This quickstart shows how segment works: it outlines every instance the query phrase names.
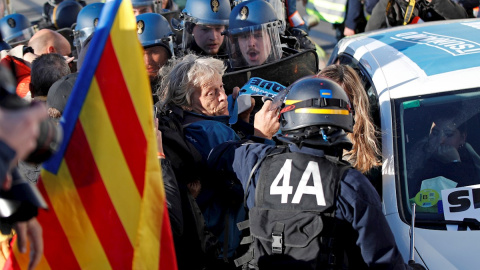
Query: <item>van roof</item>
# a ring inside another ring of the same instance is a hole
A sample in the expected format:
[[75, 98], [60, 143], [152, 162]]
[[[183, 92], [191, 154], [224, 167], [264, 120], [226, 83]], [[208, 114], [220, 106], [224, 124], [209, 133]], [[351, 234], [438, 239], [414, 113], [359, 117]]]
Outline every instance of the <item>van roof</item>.
[[454, 20], [395, 27], [383, 30], [357, 35], [351, 38], [346, 38], [339, 42], [333, 53], [346, 53], [355, 57], [365, 68], [373, 80], [379, 94], [389, 92], [390, 98], [395, 98], [407, 96], [460, 89], [480, 87], [480, 19], [465, 19], [463, 20]]

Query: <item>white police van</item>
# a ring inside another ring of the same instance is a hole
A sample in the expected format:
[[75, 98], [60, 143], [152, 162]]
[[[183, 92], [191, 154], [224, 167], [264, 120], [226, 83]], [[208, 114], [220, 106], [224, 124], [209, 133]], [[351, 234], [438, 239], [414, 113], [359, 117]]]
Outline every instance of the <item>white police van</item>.
[[[383, 209], [403, 256], [406, 261], [414, 257], [415, 261], [424, 265], [429, 269], [480, 269], [480, 81], [480, 19], [466, 19], [404, 26], [362, 34], [340, 40], [333, 52], [328, 64], [339, 62], [351, 66], [359, 73], [370, 100], [373, 117], [381, 133], [383, 163], [381, 176]], [[412, 249], [410, 228], [414, 219], [414, 249]]]

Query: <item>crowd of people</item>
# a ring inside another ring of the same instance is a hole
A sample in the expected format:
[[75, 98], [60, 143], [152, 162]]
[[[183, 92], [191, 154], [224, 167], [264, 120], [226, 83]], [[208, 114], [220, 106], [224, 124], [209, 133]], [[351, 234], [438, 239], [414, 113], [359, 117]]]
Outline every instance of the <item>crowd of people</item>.
[[[152, 101], [157, 109], [157, 138], [169, 213], [179, 269], [235, 269], [243, 266], [247, 269], [324, 269], [424, 269], [420, 264], [405, 264], [381, 209], [380, 195], [366, 176], [379, 168], [381, 159], [377, 132], [370, 115], [368, 99], [356, 72], [350, 67], [338, 64], [315, 70], [310, 76], [294, 78], [296, 82], [279, 91], [276, 97], [256, 98], [252, 95], [246, 109], [238, 113], [228, 109], [240, 101], [243, 85], [224, 90], [224, 75], [281, 61], [306, 50], [315, 50], [315, 44], [309, 39], [307, 31], [321, 19], [333, 23], [339, 38], [370, 30], [422, 21], [473, 17], [473, 6], [451, 0], [425, 0], [409, 14], [404, 14], [406, 1], [332, 1], [343, 7], [342, 12], [325, 9], [314, 0], [304, 2], [309, 17], [304, 19], [298, 14], [296, 1], [257, 0], [241, 1], [214, 0], [160, 1], [132, 0], [139, 41], [144, 49], [143, 59], [152, 91]], [[10, 14], [0, 19], [1, 49], [0, 152], [0, 185], [6, 192], [14, 179], [22, 178], [36, 184], [42, 162], [26, 162], [25, 158], [35, 147], [39, 123], [48, 117], [55, 121], [61, 118], [78, 74], [95, 31], [104, 4], [72, 0], [45, 2], [43, 18], [35, 27], [21, 14]], [[43, 247], [34, 213], [21, 220], [0, 220], [3, 232], [16, 225], [19, 239], [24, 239], [26, 229], [35, 239], [36, 247], [31, 266], [38, 264]], [[27, 109], [12, 111], [1, 102], [7, 94], [35, 104]], [[367, 23], [364, 10], [372, 14]]]

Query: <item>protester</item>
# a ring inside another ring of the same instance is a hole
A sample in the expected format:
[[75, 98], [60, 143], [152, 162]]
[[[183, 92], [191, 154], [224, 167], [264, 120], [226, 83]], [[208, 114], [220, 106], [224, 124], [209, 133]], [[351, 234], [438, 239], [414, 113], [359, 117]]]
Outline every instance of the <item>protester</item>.
[[177, 237], [183, 234], [184, 224], [183, 218], [182, 201], [178, 182], [177, 182], [172, 166], [171, 161], [167, 159], [164, 153], [163, 149], [163, 145], [162, 134], [158, 127], [158, 117], [155, 120], [155, 126], [158, 149], [158, 156], [160, 163], [162, 171], [162, 176], [163, 184], [165, 189], [166, 199], [167, 208], [169, 213], [169, 218], [173, 235], [177, 236]]
[[370, 107], [368, 97], [365, 90], [362, 86], [360, 79], [354, 69], [348, 66], [339, 64], [335, 64], [326, 67], [320, 71], [317, 77], [321, 78], [324, 77], [332, 80], [339, 84], [345, 91], [352, 105], [354, 116], [355, 124], [353, 128], [353, 132], [346, 135], [352, 143], [352, 149], [344, 152], [343, 156], [344, 160], [350, 162], [353, 167], [367, 176], [377, 190], [381, 195], [381, 177], [379, 177], [381, 163], [379, 159], [381, 156], [381, 151], [377, 137], [377, 133], [370, 113]]
[[47, 112], [50, 118], [54, 119], [59, 120], [63, 114], [68, 100], [75, 84], [78, 73], [73, 73], [65, 76], [53, 83], [48, 92], [46, 106], [47, 104]]
[[[218, 258], [207, 264], [209, 269], [228, 269], [233, 267], [232, 260], [240, 240], [240, 232], [236, 228], [235, 223], [245, 218], [243, 210], [241, 193], [236, 179], [218, 175], [205, 171], [205, 163], [210, 150], [218, 144], [231, 140], [239, 140], [238, 134], [229, 126], [227, 97], [223, 88], [222, 77], [226, 67], [222, 61], [211, 57], [204, 58], [190, 54], [173, 62], [161, 69], [162, 82], [158, 92], [160, 101], [159, 106], [164, 111], [172, 111], [175, 118], [180, 120], [184, 133], [184, 137], [201, 156], [195, 165], [195, 176], [191, 179], [184, 179], [177, 177], [178, 181], [186, 184], [191, 194], [198, 195], [196, 199], [205, 219], [207, 229], [219, 238], [222, 253], [213, 255]], [[269, 129], [269, 121], [277, 121], [274, 119], [265, 119], [254, 124], [256, 130], [250, 135], [270, 140], [275, 132]], [[164, 152], [168, 159], [171, 154]], [[173, 147], [165, 142], [165, 146]], [[224, 224], [226, 219], [230, 225]]]
[[[47, 101], [47, 95], [51, 85], [64, 76], [70, 73], [70, 70], [68, 64], [63, 56], [55, 53], [49, 54], [42, 54], [32, 62], [31, 75], [30, 90], [33, 101], [41, 102], [43, 103]], [[19, 161], [18, 165], [18, 169], [22, 177], [32, 183], [37, 183], [40, 173], [41, 167], [41, 163]]]
[[[34, 34], [28, 43], [28, 46], [23, 45], [19, 45], [10, 50], [5, 50], [1, 52], [1, 64], [9, 68], [13, 72], [17, 82], [17, 93], [20, 97], [31, 100], [30, 85], [31, 62], [39, 56], [39, 55], [49, 53], [58, 53], [65, 57], [68, 57], [71, 53], [71, 48], [65, 37], [51, 30], [43, 29]], [[67, 58], [70, 64], [73, 58]]]
[[[6, 99], [4, 98], [0, 107], [0, 185], [2, 200], [8, 204], [4, 199], [11, 200], [18, 200], [20, 196], [25, 196], [24, 192], [16, 194], [15, 193], [6, 195], [13, 187], [21, 184], [24, 180], [20, 179], [16, 166], [17, 162], [27, 157], [36, 147], [39, 134], [40, 122], [47, 118], [45, 105], [40, 103], [30, 107], [19, 110], [9, 110], [2, 107], [6, 105]], [[41, 226], [35, 217], [37, 214], [37, 207], [27, 202], [22, 202], [22, 207], [13, 213], [9, 213], [9, 207], [3, 207], [1, 210], [1, 218], [0, 223], [3, 231], [7, 225], [13, 225], [18, 236], [17, 241], [20, 252], [25, 253], [27, 250], [27, 238], [30, 242], [30, 256], [29, 269], [34, 269], [40, 261], [43, 253], [43, 243], [42, 230]], [[15, 88], [12, 76], [6, 68], [0, 66], [0, 90], [4, 96], [4, 91], [14, 96]]]
[[[168, 105], [173, 105], [181, 108], [184, 112], [184, 124], [189, 124], [186, 128], [186, 133], [192, 136], [192, 142], [202, 154], [205, 159], [212, 148], [225, 140], [232, 139], [238, 139], [235, 131], [228, 126], [229, 113], [228, 109], [227, 96], [223, 87], [222, 77], [226, 68], [222, 62], [210, 57], [200, 57], [191, 54], [185, 56], [169, 66], [162, 68], [160, 74], [168, 74], [162, 77], [162, 81], [161, 86], [158, 91], [161, 107]], [[265, 123], [261, 122], [255, 123], [254, 136], [271, 139], [276, 131], [269, 130], [267, 119]], [[210, 136], [209, 132], [215, 132], [220, 136]]]
[[480, 157], [476, 152], [472, 145], [467, 142], [468, 128], [468, 124], [462, 111], [450, 109], [436, 112], [431, 123], [428, 136], [417, 142], [409, 152], [407, 160], [407, 168], [409, 171], [409, 186], [410, 198], [413, 198], [421, 190], [423, 180], [432, 179], [438, 177], [442, 177], [450, 180], [454, 182], [456, 187], [475, 185], [480, 183]]
[[31, 93], [33, 100], [44, 101], [44, 103], [47, 99], [47, 95], [50, 88], [53, 84], [64, 76], [70, 74], [70, 69], [67, 62], [65, 58], [59, 54], [53, 53], [48, 54], [42, 54], [32, 62], [30, 87]]
[[39, 55], [49, 53], [57, 53], [61, 55], [66, 57], [70, 57], [72, 53], [70, 44], [67, 39], [60, 34], [52, 30], [46, 29], [42, 29], [37, 32], [28, 42], [28, 46], [32, 48], [35, 54]]

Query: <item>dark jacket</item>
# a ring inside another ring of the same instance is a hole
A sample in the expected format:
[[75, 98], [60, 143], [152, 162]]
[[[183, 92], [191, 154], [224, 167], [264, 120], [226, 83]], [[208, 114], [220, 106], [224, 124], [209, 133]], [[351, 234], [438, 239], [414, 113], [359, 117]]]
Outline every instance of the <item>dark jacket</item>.
[[165, 159], [160, 160], [162, 171], [162, 176], [165, 190], [167, 207], [169, 213], [169, 217], [172, 231], [173, 235], [182, 235], [184, 226], [180, 191], [178, 184], [169, 160]]
[[190, 194], [187, 187], [188, 183], [201, 179], [202, 174], [201, 169], [202, 158], [194, 146], [189, 143], [184, 137], [184, 132], [182, 124], [183, 119], [183, 110], [177, 107], [169, 107], [165, 112], [159, 115], [159, 130], [162, 131], [162, 136], [164, 151], [167, 160], [162, 161], [162, 170], [167, 198], [167, 204], [171, 221], [173, 235], [178, 266], [179, 270], [188, 270], [203, 269], [210, 259], [215, 258], [215, 239], [211, 246], [209, 241], [210, 235], [205, 229], [205, 223], [202, 215], [196, 202]]
[[5, 178], [10, 169], [10, 164], [14, 158], [16, 154], [17, 153], [4, 142], [0, 139], [0, 185], [2, 185], [5, 180]]
[[[243, 192], [236, 176], [232, 173], [224, 172], [223, 169], [224, 165], [232, 161], [226, 154], [225, 159], [221, 154], [219, 157], [220, 161], [216, 165], [208, 164], [210, 170], [207, 177], [202, 180], [202, 191], [196, 200], [201, 209], [205, 219], [207, 228], [217, 236], [222, 247], [222, 252], [221, 257], [233, 258], [241, 239], [241, 233], [236, 224], [245, 219], [245, 212], [243, 206]], [[239, 120], [233, 128], [228, 125], [229, 116], [209, 116], [198, 114], [193, 112], [183, 111], [184, 117], [185, 137], [201, 154], [206, 165], [212, 149], [226, 142], [237, 141], [241, 141], [237, 133], [241, 129], [243, 134], [248, 138], [259, 142], [273, 144], [273, 141], [260, 138], [253, 136], [253, 128], [248, 124]], [[224, 230], [227, 226], [228, 230]]]
[[[352, 252], [350, 258], [357, 257], [356, 261], [348, 263], [354, 267], [351, 269], [363, 269], [367, 266], [377, 269], [410, 269], [405, 263], [395, 243], [395, 240], [382, 211], [381, 202], [378, 194], [365, 176], [355, 169], [348, 169], [341, 180], [340, 187], [340, 191], [336, 205], [336, 213], [335, 217], [341, 221], [345, 221], [351, 225], [349, 231], [344, 232], [350, 237], [350, 246], [344, 248]], [[257, 161], [263, 157], [273, 146], [258, 144], [243, 144], [235, 150], [235, 157], [233, 165], [233, 169], [245, 188], [251, 172]], [[255, 188], [262, 165], [254, 174], [251, 181], [249, 196], [247, 198], [247, 205], [250, 209], [254, 204]], [[304, 147], [301, 150], [294, 146], [289, 150], [308, 154], [320, 157], [324, 156], [323, 151], [315, 149]]]
[[[245, 212], [242, 205], [242, 201], [238, 199], [238, 193], [242, 194], [240, 186], [238, 181], [234, 175], [227, 175], [216, 171], [217, 167], [212, 169], [202, 181], [202, 191], [196, 199], [205, 219], [207, 229], [213, 233], [217, 237], [222, 248], [222, 252], [219, 256], [226, 258], [232, 258], [240, 242], [241, 236], [241, 232], [236, 228], [236, 223], [245, 220]], [[185, 137], [199, 151], [203, 158], [203, 162], [206, 163], [211, 150], [222, 143], [229, 141], [239, 141], [240, 139], [236, 133], [228, 124], [229, 116], [208, 116], [186, 111], [184, 111], [184, 117]]]
[[[416, 5], [412, 17], [419, 16], [424, 21], [446, 20], [451, 19], [457, 19], [468, 18], [469, 16], [464, 7], [450, 0], [432, 0], [431, 4], [425, 0], [419, 0]], [[408, 5], [408, 1], [400, 0], [395, 1], [395, 4], [392, 9], [394, 12], [389, 15], [388, 19], [386, 15], [386, 10], [389, 0], [380, 0], [374, 8], [371, 16], [367, 24], [365, 31], [369, 31], [384, 28], [388, 26], [395, 26], [403, 24], [405, 10]]]
[[364, 32], [365, 26], [367, 22], [364, 15], [363, 5], [361, 0], [349, 0], [347, 3], [347, 10], [345, 18], [345, 27], [355, 30], [355, 33], [359, 33]]

